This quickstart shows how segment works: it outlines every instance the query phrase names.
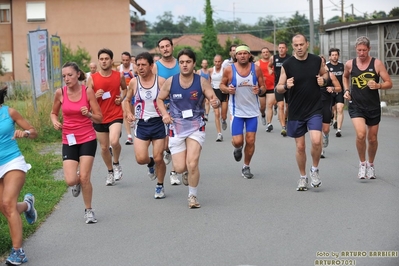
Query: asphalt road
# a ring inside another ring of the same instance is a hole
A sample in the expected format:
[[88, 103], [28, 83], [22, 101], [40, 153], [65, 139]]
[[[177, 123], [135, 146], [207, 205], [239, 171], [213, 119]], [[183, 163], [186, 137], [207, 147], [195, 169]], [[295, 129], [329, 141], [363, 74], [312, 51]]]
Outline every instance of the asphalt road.
[[[362, 181], [357, 179], [358, 159], [355, 144], [355, 134], [350, 120], [346, 112], [342, 138], [336, 138], [333, 130], [330, 139], [330, 144], [326, 151], [326, 159], [322, 159], [319, 167], [323, 185], [317, 189], [310, 188], [305, 192], [296, 192], [299, 175], [295, 159], [295, 144], [293, 139], [282, 137], [276, 115], [273, 122], [275, 130], [268, 134], [263, 126], [259, 126], [256, 143], [256, 150], [250, 167], [255, 179], [247, 180], [241, 177], [241, 163], [235, 162], [232, 153], [231, 137], [228, 129], [224, 132], [224, 142], [217, 143], [212, 111], [207, 127], [207, 135], [200, 161], [201, 178], [197, 197], [202, 205], [201, 209], [188, 209], [187, 202], [188, 188], [183, 185], [171, 187], [167, 175], [165, 186], [166, 199], [158, 200], [153, 199], [155, 181], [151, 182], [147, 176], [147, 168], [136, 163], [132, 146], [123, 146], [121, 162], [124, 174], [123, 180], [113, 187], [105, 187], [106, 169], [98, 150], [93, 172], [92, 181], [94, 189], [93, 206], [99, 223], [91, 225], [85, 224], [82, 197], [73, 198], [69, 190], [37, 232], [23, 243], [31, 266], [64, 265], [190, 265], [206, 266], [211, 265], [274, 265], [294, 266], [328, 265], [395, 266], [399, 265], [398, 253], [399, 249], [399, 182], [398, 175], [399, 135], [399, 118], [383, 116], [379, 133], [379, 147], [375, 164], [377, 179]], [[307, 149], [308, 167], [310, 167], [309, 144]], [[373, 253], [373, 251], [394, 251], [394, 253]], [[386, 255], [375, 258], [370, 255]]]

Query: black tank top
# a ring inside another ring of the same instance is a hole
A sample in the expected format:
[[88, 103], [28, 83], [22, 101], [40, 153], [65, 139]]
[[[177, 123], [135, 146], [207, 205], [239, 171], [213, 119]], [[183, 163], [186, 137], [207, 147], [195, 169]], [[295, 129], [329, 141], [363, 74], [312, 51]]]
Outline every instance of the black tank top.
[[358, 68], [356, 62], [356, 58], [352, 60], [351, 81], [351, 92], [352, 104], [356, 106], [361, 109], [368, 110], [373, 110], [380, 109], [380, 99], [378, 89], [372, 90], [367, 86], [368, 81], [373, 80], [378, 83], [380, 78], [375, 70], [375, 58], [372, 58], [368, 67], [363, 71]]
[[283, 64], [287, 59], [291, 57], [290, 55], [286, 55], [285, 57], [280, 57], [278, 54], [273, 56], [273, 64], [274, 68], [275, 80], [274, 85], [276, 86], [278, 83], [281, 71], [281, 68]]

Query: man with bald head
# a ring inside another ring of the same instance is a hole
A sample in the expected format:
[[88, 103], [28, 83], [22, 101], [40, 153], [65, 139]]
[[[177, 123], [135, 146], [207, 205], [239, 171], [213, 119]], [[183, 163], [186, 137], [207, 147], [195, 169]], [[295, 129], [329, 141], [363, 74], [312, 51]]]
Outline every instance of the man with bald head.
[[97, 64], [93, 62], [92, 61], [89, 65], [90, 71], [86, 73], [86, 80], [84, 81], [83, 82], [84, 85], [86, 85], [86, 83], [89, 77], [93, 74], [97, 72]]

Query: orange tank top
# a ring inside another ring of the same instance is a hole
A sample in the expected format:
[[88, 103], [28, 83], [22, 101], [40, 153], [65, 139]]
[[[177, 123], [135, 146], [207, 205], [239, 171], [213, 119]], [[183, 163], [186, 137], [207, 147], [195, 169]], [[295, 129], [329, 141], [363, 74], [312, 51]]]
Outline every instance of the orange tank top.
[[262, 71], [265, 81], [265, 85], [267, 90], [274, 90], [274, 79], [275, 81], [274, 73], [270, 74], [268, 68], [269, 62], [265, 62], [261, 60], [259, 60], [259, 64], [260, 68]]
[[120, 95], [120, 73], [116, 71], [112, 70], [111, 75], [107, 77], [101, 76], [100, 72], [97, 72], [91, 76], [93, 81], [93, 89], [95, 93], [99, 90], [102, 89], [105, 93], [110, 92], [110, 98], [105, 99], [101, 98], [97, 98], [99, 104], [103, 115], [103, 119], [102, 124], [106, 124], [119, 119], [123, 119], [123, 113], [121, 105], [116, 105], [115, 102], [116, 97]]

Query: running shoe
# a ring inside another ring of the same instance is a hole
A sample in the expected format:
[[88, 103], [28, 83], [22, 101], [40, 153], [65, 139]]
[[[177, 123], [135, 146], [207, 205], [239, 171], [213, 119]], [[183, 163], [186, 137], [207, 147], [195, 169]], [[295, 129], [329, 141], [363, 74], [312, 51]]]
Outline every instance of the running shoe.
[[333, 124], [333, 128], [336, 129], [337, 129], [337, 121], [334, 121]]
[[274, 116], [278, 115], [277, 114], [277, 107], [278, 109], [277, 105], [274, 105], [273, 112]]
[[161, 199], [165, 198], [164, 187], [161, 185], [156, 185], [155, 190], [154, 198], [157, 199]]
[[22, 248], [17, 250], [13, 248], [12, 248], [10, 254], [6, 260], [6, 264], [11, 265], [19, 265], [23, 263], [28, 262], [28, 260]]
[[242, 150], [243, 148], [241, 147], [239, 148], [235, 148], [233, 154], [236, 161], [239, 162], [242, 158]]
[[227, 124], [226, 120], [222, 119], [222, 129], [225, 130], [227, 129]]
[[323, 148], [321, 154], [320, 158], [324, 159], [325, 157], [325, 151]]
[[113, 155], [113, 151], [112, 146], [109, 146], [109, 151], [111, 155], [112, 157]]
[[218, 135], [216, 141], [217, 142], [222, 142], [223, 141], [223, 137], [222, 133], [218, 133]]
[[25, 202], [30, 206], [30, 210], [29, 211], [25, 211], [24, 214], [27, 221], [30, 225], [34, 224], [37, 220], [37, 212], [34, 206], [35, 201], [35, 197], [30, 193], [26, 193], [24, 197], [24, 202]]
[[324, 148], [328, 147], [329, 141], [329, 134], [324, 135], [323, 133], [323, 148]]
[[321, 186], [322, 183], [319, 175], [319, 171], [318, 169], [314, 171], [310, 171], [311, 185], [311, 186], [315, 188]]
[[185, 186], [188, 186], [189, 184], [188, 177], [188, 173], [187, 171], [183, 173], [182, 174], [182, 181]]
[[271, 132], [273, 130], [273, 126], [270, 122], [269, 124], [267, 124], [266, 132]]
[[133, 141], [132, 137], [128, 137], [125, 143], [125, 145], [133, 145]]
[[[150, 166], [146, 166], [148, 167], [148, 176], [150, 179], [152, 181], [156, 179], [155, 167], [155, 163], [154, 162], [153, 166], [149, 167]], [[151, 156], [150, 158], [152, 158]]]
[[366, 164], [359, 164], [358, 178], [361, 179], [365, 179], [366, 177]]
[[109, 171], [106, 179], [106, 186], [113, 186], [115, 184], [114, 173], [110, 172]]
[[170, 151], [164, 151], [163, 154], [163, 159], [166, 165], [167, 165], [171, 162], [172, 158]]
[[170, 181], [171, 185], [180, 185], [181, 183], [178, 177], [178, 175], [175, 171], [171, 171], [170, 174]]
[[197, 200], [196, 196], [192, 195], [191, 194], [188, 198], [188, 206], [190, 209], [193, 208], [200, 208], [200, 205], [198, 201]]
[[298, 191], [307, 191], [308, 179], [309, 178], [300, 178], [298, 182], [297, 192]]
[[281, 131], [281, 135], [284, 137], [288, 136], [287, 135], [287, 132], [285, 127], [283, 127]]
[[248, 166], [246, 166], [242, 168], [242, 176], [247, 179], [249, 179], [253, 178], [253, 174], [250, 171], [250, 167]]
[[115, 181], [119, 181], [123, 178], [123, 174], [121, 165], [119, 164], [117, 165], [113, 165], [114, 175], [114, 177]]
[[367, 178], [370, 179], [376, 179], [375, 171], [374, 166], [369, 165], [367, 168], [366, 175]]
[[267, 121], [266, 123], [266, 119], [265, 116], [261, 116], [262, 125], [266, 125]]
[[203, 118], [205, 122], [206, 121], [207, 123], [208, 119], [208, 114], [205, 114]]
[[88, 224], [97, 223], [97, 219], [96, 219], [93, 211], [91, 210], [93, 209], [85, 209], [85, 213], [84, 217], [86, 220], [86, 224]]
[[336, 137], [341, 137], [342, 136], [341, 131], [339, 128], [336, 132]]
[[81, 184], [79, 183], [76, 185], [72, 186], [72, 193], [73, 197], [78, 197], [80, 195], [81, 189]]

